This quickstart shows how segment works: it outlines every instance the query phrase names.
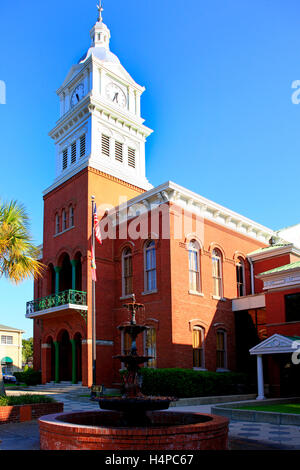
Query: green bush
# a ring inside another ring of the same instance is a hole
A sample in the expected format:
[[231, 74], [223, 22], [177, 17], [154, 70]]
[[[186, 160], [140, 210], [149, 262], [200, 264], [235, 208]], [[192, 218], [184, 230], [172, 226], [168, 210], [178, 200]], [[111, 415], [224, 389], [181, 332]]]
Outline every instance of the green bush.
[[14, 375], [16, 377], [17, 381], [21, 383], [25, 383], [27, 385], [36, 385], [41, 384], [41, 373], [40, 371], [36, 371], [32, 368], [28, 368], [26, 371], [20, 372], [15, 372]]
[[179, 398], [227, 395], [243, 393], [248, 393], [252, 391], [247, 374], [231, 372], [220, 372], [198, 371], [187, 369], [174, 368], [164, 369], [159, 369], [143, 368], [141, 371], [143, 379], [142, 392], [146, 395], [150, 395], [155, 396], [159, 395], [164, 396], [173, 396]]
[[6, 406], [23, 405], [27, 404], [48, 403], [52, 403], [56, 401], [51, 397], [49, 397], [45, 395], [41, 395], [25, 394], [26, 395], [14, 396], [0, 396], [0, 406]]

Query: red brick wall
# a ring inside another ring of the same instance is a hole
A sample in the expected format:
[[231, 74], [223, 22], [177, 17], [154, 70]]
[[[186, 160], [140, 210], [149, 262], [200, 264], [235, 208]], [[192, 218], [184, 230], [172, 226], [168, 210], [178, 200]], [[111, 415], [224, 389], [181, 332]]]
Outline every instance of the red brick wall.
[[21, 422], [33, 420], [45, 415], [62, 412], [64, 407], [63, 403], [46, 403], [44, 404], [40, 403], [38, 404], [23, 405], [7, 406], [0, 406], [0, 424], [7, 424], [13, 422]]

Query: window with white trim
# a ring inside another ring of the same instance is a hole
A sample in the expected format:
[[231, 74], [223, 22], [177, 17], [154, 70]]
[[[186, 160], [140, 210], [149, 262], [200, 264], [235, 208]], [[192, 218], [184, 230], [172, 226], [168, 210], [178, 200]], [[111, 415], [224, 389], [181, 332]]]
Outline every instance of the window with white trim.
[[130, 248], [126, 248], [123, 250], [122, 257], [122, 282], [123, 286], [122, 288], [123, 292], [123, 296], [129, 295], [133, 293], [133, 281], [132, 260], [132, 253]]
[[60, 231], [60, 219], [59, 214], [56, 214], [55, 219], [55, 232], [57, 235]]
[[2, 335], [1, 338], [1, 344], [13, 344], [13, 336]]
[[115, 160], [121, 163], [123, 162], [123, 144], [117, 141], [115, 141]]
[[69, 211], [69, 225], [70, 227], [74, 227], [74, 210], [73, 206], [70, 206]]
[[102, 134], [101, 140], [102, 150], [102, 154], [109, 157], [110, 155], [110, 137], [105, 134]]
[[218, 330], [216, 334], [216, 339], [217, 345], [216, 343], [217, 361], [217, 369], [226, 369], [227, 367], [227, 349], [226, 332], [223, 330]]
[[156, 290], [157, 285], [156, 280], [156, 253], [155, 242], [152, 240], [146, 243], [144, 248], [145, 252], [145, 290], [146, 292], [150, 292]]
[[192, 348], [193, 346], [193, 367], [196, 368], [204, 368], [204, 336], [204, 330], [202, 327], [198, 326], [194, 326], [193, 329]]
[[67, 217], [65, 209], [63, 209], [62, 214], [62, 229], [63, 231], [67, 229]]
[[241, 258], [239, 258], [237, 263], [236, 264], [236, 269], [237, 289], [237, 296], [240, 297], [244, 296], [246, 292], [245, 291], [245, 267], [244, 260]]
[[194, 240], [192, 240], [189, 244], [188, 250], [189, 256], [189, 290], [196, 292], [200, 292], [201, 291], [200, 280], [200, 259], [199, 254], [200, 248], [198, 243]]
[[148, 363], [144, 366], [151, 368], [156, 368], [157, 361], [156, 344], [156, 329], [153, 327], [149, 327], [144, 333], [144, 350], [145, 356], [149, 356], [152, 358], [148, 360]]
[[223, 289], [222, 268], [222, 256], [221, 252], [217, 249], [214, 249], [212, 253], [212, 265], [213, 287], [213, 295], [221, 298], [223, 295]]

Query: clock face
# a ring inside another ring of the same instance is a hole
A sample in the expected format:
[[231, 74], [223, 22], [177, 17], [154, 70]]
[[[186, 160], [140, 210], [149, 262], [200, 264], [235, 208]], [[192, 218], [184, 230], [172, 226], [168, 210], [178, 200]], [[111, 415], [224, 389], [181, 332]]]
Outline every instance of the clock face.
[[83, 98], [84, 94], [84, 88], [83, 84], [79, 84], [74, 90], [71, 97], [71, 107], [73, 107]]
[[126, 97], [124, 92], [123, 91], [119, 86], [112, 82], [107, 85], [106, 90], [106, 94], [107, 98], [115, 104], [123, 108], [125, 108], [127, 103]]

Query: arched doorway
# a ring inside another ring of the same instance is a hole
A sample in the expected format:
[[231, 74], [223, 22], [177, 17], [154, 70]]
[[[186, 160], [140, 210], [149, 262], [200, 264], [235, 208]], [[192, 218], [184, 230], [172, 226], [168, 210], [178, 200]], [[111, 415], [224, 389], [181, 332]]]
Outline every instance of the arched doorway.
[[82, 291], [82, 266], [81, 259], [82, 257], [80, 252], [77, 252], [74, 258], [76, 268], [75, 269], [75, 290], [80, 291]]
[[76, 379], [75, 378], [76, 382], [81, 381], [82, 381], [82, 337], [80, 333], [76, 333], [74, 337], [75, 347], [75, 354], [74, 363]]
[[61, 269], [59, 279], [59, 288], [60, 292], [61, 292], [72, 289], [72, 266], [70, 260], [70, 258], [68, 254], [64, 254], [62, 258], [61, 264]]
[[72, 381], [72, 348], [69, 333], [65, 330], [63, 330], [60, 335], [59, 342], [59, 377], [60, 381]]
[[55, 380], [55, 349], [53, 339], [52, 337], [49, 337], [47, 341], [48, 346], [49, 344], [50, 354], [50, 361], [49, 368], [50, 376], [50, 380], [53, 381]]

